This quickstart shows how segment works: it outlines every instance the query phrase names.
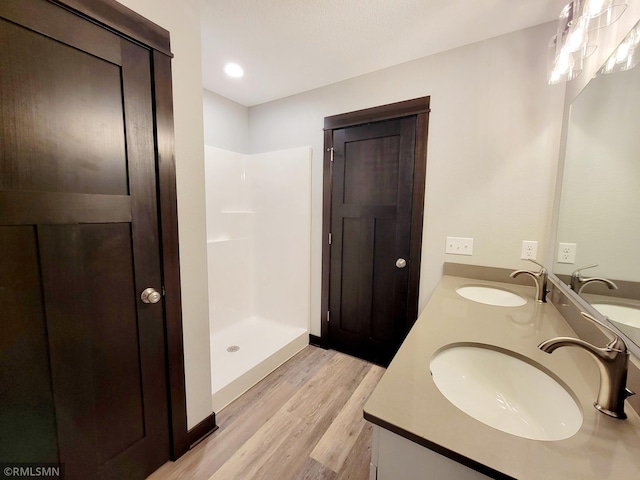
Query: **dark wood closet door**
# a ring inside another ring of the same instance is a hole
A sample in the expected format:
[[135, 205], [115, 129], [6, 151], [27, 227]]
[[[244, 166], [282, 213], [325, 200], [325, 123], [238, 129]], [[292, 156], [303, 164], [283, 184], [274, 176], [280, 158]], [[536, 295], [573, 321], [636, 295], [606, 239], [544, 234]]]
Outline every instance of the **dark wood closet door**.
[[415, 162], [416, 116], [333, 130], [334, 150], [331, 223], [332, 240], [330, 274], [330, 315], [329, 330], [331, 347], [385, 365], [389, 363], [407, 332], [408, 293], [414, 166]]
[[0, 336], [0, 462], [63, 462], [67, 479], [142, 479], [170, 458], [163, 305], [142, 303], [140, 295], [147, 286], [162, 291], [157, 207], [151, 52], [45, 0], [3, 0], [0, 4], [0, 151], [0, 314], [3, 332]]

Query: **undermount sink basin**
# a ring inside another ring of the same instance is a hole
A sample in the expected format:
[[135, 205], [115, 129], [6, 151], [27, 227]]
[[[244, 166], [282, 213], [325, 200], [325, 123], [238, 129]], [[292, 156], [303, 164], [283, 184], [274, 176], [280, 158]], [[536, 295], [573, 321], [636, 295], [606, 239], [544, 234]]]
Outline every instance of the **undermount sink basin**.
[[522, 297], [511, 292], [497, 288], [484, 286], [472, 285], [458, 287], [456, 291], [459, 295], [469, 300], [481, 303], [495, 306], [516, 307], [521, 306], [526, 304], [526, 300]]
[[430, 363], [430, 368], [434, 383], [443, 395], [455, 406], [470, 416], [491, 427], [513, 435], [534, 440], [555, 441], [571, 437], [580, 429], [583, 419], [581, 409], [568, 391], [549, 375], [526, 361], [516, 357], [514, 353], [479, 344], [449, 346], [435, 354]]
[[608, 317], [611, 321], [636, 328], [640, 328], [640, 309], [629, 306], [623, 305], [604, 303], [593, 303], [592, 306], [598, 310], [602, 314]]

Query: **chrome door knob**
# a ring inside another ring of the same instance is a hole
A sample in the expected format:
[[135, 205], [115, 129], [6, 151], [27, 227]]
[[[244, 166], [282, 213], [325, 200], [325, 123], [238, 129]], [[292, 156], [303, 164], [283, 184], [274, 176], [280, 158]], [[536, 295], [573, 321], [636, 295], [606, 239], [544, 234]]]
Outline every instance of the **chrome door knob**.
[[407, 264], [406, 260], [402, 258], [398, 258], [396, 261], [396, 267], [400, 269], [405, 268]]
[[153, 288], [149, 287], [144, 290], [141, 295], [141, 299], [143, 303], [150, 304], [155, 304], [159, 302], [161, 298], [161, 294]]

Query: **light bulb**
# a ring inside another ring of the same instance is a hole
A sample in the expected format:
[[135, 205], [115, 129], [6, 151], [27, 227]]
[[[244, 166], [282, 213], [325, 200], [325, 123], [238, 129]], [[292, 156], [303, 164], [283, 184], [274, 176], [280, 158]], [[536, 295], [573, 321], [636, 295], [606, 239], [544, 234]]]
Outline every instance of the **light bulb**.
[[616, 64], [616, 60], [615, 56], [611, 56], [607, 61], [605, 65], [602, 69], [602, 73], [606, 73], [607, 74], [612, 72]]
[[244, 72], [242, 68], [238, 64], [232, 63], [228, 63], [224, 68], [224, 72], [229, 76], [235, 78], [239, 78], [243, 76]]
[[586, 16], [590, 18], [600, 15], [603, 11], [603, 6], [606, 0], [586, 0], [583, 11]]
[[581, 18], [571, 26], [565, 43], [565, 48], [569, 51], [574, 52], [579, 50], [583, 47], [586, 42], [587, 38], [586, 30], [587, 24], [586, 19]]
[[627, 60], [631, 47], [631, 42], [627, 41], [624, 41], [617, 49], [615, 55], [615, 62], [618, 63], [622, 63]]
[[570, 67], [570, 56], [569, 52], [563, 49], [558, 56], [556, 60], [554, 71], [558, 73], [558, 74], [562, 74], [567, 73]]

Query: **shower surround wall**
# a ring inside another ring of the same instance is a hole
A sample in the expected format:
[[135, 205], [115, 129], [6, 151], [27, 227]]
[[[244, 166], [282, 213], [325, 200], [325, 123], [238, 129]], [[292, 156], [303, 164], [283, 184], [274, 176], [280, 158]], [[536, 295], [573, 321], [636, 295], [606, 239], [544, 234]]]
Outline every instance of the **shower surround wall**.
[[251, 155], [246, 155], [205, 146], [205, 175], [207, 199], [207, 227], [213, 411], [218, 411], [308, 344], [310, 313], [310, 237], [311, 151], [309, 147]]

